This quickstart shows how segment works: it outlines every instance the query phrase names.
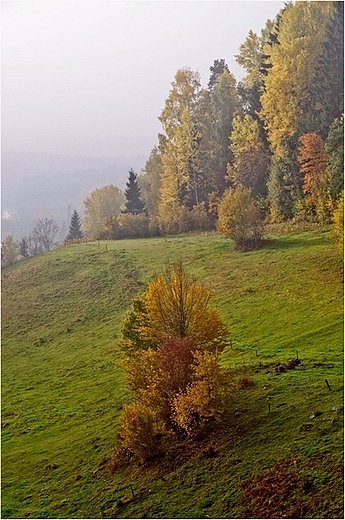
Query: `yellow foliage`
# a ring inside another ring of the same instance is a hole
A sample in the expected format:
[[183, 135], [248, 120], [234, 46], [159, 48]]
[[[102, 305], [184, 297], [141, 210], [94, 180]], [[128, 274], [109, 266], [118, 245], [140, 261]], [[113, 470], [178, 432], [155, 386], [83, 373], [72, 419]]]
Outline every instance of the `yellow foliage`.
[[139, 396], [150, 388], [150, 386], [154, 380], [157, 373], [157, 358], [156, 351], [150, 348], [146, 350], [139, 350], [136, 354], [136, 356], [121, 362], [121, 364], [125, 370], [127, 376], [126, 381], [128, 386], [132, 392]]
[[281, 14], [281, 20], [279, 28], [279, 43], [272, 46], [267, 44], [264, 48], [264, 53], [269, 55], [268, 62], [271, 66], [264, 80], [264, 87], [261, 99], [262, 109], [260, 113], [265, 124], [272, 150], [278, 158], [285, 158], [284, 144], [288, 139], [296, 136], [306, 117], [306, 107], [310, 107], [310, 92], [315, 76], [315, 68], [325, 32], [325, 28], [333, 9], [332, 2], [297, 2], [287, 6]]
[[334, 233], [334, 238], [342, 255], [344, 254], [344, 192], [343, 190], [339, 199], [336, 208], [333, 213]]
[[157, 446], [156, 437], [159, 430], [159, 425], [156, 414], [153, 408], [147, 406], [140, 401], [137, 401], [124, 408], [121, 425], [120, 436], [122, 446], [127, 449], [137, 457], [143, 463], [148, 457], [152, 457], [157, 452]]
[[241, 248], [246, 248], [247, 244], [257, 246], [262, 236], [263, 230], [263, 224], [259, 210], [252, 199], [250, 190], [240, 186], [235, 189], [230, 189], [226, 191], [219, 205], [218, 215], [217, 230], [224, 236], [232, 238], [235, 242], [236, 247]]
[[210, 291], [188, 276], [181, 265], [174, 267], [163, 275], [158, 276], [148, 287], [143, 297], [144, 305], [147, 310], [147, 320], [141, 327], [141, 334], [145, 341], [152, 341], [158, 345], [171, 338], [182, 338], [186, 337], [194, 340], [199, 347], [209, 349], [222, 349], [227, 342], [228, 330], [226, 326], [222, 321], [216, 309], [208, 307], [212, 296]]
[[188, 386], [186, 392], [178, 394], [173, 401], [172, 406], [172, 414], [173, 420], [178, 427], [185, 431], [189, 435], [199, 434], [211, 420], [219, 420], [224, 412], [226, 389], [224, 373], [219, 364], [217, 355], [198, 351], [195, 354], [196, 369], [195, 370], [195, 381]]

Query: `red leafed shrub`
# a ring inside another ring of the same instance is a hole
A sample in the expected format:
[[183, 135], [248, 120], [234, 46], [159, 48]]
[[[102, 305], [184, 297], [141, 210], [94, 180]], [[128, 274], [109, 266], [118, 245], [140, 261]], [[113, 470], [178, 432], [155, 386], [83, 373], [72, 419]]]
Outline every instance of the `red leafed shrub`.
[[191, 381], [193, 374], [194, 353], [196, 348], [194, 342], [187, 338], [181, 339], [169, 339], [157, 350], [159, 378], [158, 387], [170, 397], [182, 390], [183, 391]]

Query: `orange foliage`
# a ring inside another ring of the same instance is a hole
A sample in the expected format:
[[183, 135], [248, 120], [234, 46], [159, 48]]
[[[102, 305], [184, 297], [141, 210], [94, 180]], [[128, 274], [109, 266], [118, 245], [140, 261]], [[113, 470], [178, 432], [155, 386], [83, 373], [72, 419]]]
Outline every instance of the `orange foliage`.
[[313, 209], [318, 214], [322, 214], [327, 212], [327, 204], [329, 197], [329, 184], [327, 170], [327, 156], [324, 143], [320, 136], [313, 132], [311, 132], [301, 136], [299, 140], [300, 142], [298, 161], [300, 165], [300, 171], [303, 175], [303, 184], [302, 189], [305, 196], [307, 205]]

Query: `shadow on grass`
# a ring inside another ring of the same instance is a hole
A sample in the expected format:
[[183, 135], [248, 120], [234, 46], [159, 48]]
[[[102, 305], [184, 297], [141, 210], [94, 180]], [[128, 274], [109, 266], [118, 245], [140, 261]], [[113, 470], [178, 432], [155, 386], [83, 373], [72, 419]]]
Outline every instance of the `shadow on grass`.
[[262, 245], [260, 249], [270, 249], [274, 250], [281, 249], [281, 250], [285, 249], [306, 248], [306, 241], [310, 247], [316, 246], [320, 246], [325, 244], [325, 240], [332, 243], [328, 236], [322, 236], [318, 235], [314, 236], [308, 236], [302, 235], [298, 236], [294, 235], [295, 236], [287, 236], [275, 238], [268, 237], [262, 241]]

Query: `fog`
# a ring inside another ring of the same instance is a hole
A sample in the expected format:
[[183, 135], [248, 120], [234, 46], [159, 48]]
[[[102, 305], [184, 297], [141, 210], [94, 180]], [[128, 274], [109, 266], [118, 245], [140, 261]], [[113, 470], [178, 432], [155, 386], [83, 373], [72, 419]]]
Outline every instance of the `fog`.
[[[143, 168], [161, 128], [158, 118], [163, 108], [176, 72], [180, 67], [188, 67], [200, 73], [203, 86], [206, 87], [214, 60], [224, 58], [238, 81], [246, 74], [237, 64], [234, 58], [250, 29], [260, 34], [267, 20], [275, 17], [285, 3], [278, 1], [77, 1], [2, 1], [2, 172], [4, 192], [2, 198], [3, 217], [13, 214], [21, 216], [25, 198], [22, 179], [36, 179], [36, 184], [42, 184], [38, 177], [79, 172], [80, 182], [64, 205], [76, 205], [76, 191], [84, 191], [81, 172], [94, 168], [93, 158], [106, 158], [98, 172], [97, 182], [89, 183], [88, 190], [105, 182], [101, 174], [104, 169], [115, 168], [112, 179], [122, 187], [128, 167]], [[53, 198], [41, 189], [41, 206], [45, 207], [47, 216], [57, 211]], [[88, 158], [83, 169], [73, 168], [76, 156]]]
[[148, 1], [29, 1], [21, 2], [3, 1], [2, 6], [2, 151], [53, 152], [94, 156], [147, 155], [156, 142], [160, 126], [158, 119], [178, 67], [187, 66], [201, 74], [203, 85], [207, 86], [209, 69], [215, 59], [225, 58], [231, 70], [239, 80], [245, 73], [233, 59], [250, 28], [259, 33], [268, 18], [274, 18], [284, 3], [273, 1], [240, 2]]

